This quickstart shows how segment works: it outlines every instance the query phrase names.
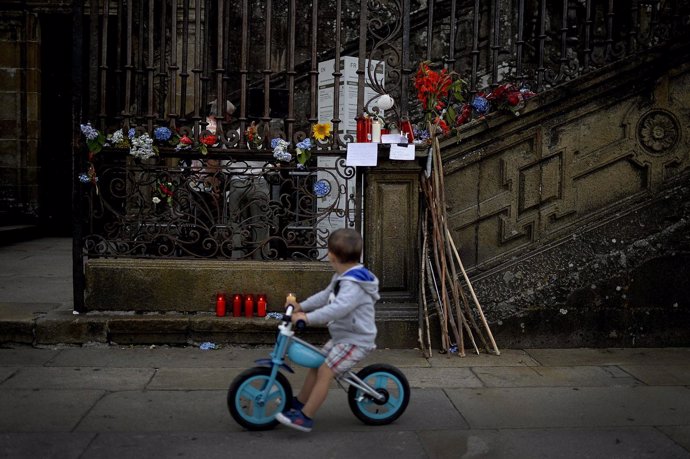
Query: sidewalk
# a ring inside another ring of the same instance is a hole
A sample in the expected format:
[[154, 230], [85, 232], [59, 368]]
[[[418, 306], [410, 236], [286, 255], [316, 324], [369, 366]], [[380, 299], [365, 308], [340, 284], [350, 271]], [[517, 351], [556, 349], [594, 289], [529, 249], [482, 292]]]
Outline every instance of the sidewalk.
[[[412, 385], [411, 401], [405, 414], [393, 424], [381, 427], [364, 426], [350, 413], [345, 393], [334, 386], [318, 415], [313, 432], [306, 434], [280, 426], [268, 432], [245, 432], [234, 422], [226, 409], [227, 388], [234, 377], [268, 350], [232, 347], [207, 352], [196, 348], [102, 346], [34, 348], [28, 346], [0, 349], [0, 458], [59, 457], [63, 458], [236, 457], [360, 457], [371, 456], [409, 458], [690, 458], [690, 349], [647, 349], [505, 350], [501, 356], [440, 356], [425, 360], [417, 350], [378, 350], [367, 362], [388, 362], [401, 368]], [[299, 387], [303, 373], [288, 376], [295, 391]]]

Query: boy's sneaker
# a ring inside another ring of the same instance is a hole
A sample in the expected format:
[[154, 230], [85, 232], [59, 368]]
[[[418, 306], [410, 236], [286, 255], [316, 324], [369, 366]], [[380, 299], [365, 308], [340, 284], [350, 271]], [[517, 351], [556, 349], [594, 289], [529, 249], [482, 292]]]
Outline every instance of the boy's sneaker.
[[292, 402], [287, 403], [282, 412], [284, 414], [294, 409], [295, 410], [301, 411], [304, 406], [304, 403], [300, 402], [296, 397], [293, 397], [291, 401]]
[[276, 414], [276, 420], [282, 424], [295, 429], [305, 432], [311, 432], [313, 425], [313, 420], [305, 416], [300, 410], [292, 409], [287, 412], [283, 413]]
[[[301, 411], [304, 406], [304, 403], [303, 403], [296, 398], [298, 397], [293, 397], [291, 405], [291, 409], [295, 409], [296, 410]], [[285, 410], [288, 411], [290, 410]]]

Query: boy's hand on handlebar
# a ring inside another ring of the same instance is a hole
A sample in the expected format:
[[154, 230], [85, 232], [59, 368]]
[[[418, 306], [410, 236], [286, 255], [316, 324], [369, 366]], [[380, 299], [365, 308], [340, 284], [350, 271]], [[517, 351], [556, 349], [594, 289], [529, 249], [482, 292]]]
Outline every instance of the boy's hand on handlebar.
[[300, 311], [301, 312], [293, 312], [291, 319], [292, 323], [295, 324], [300, 320], [306, 322], [304, 323], [308, 323], [306, 314], [305, 313]]
[[301, 312], [302, 310], [300, 305], [301, 304], [296, 301], [292, 301], [290, 302], [286, 301], [285, 305], [285, 309], [286, 308], [291, 305], [294, 307], [293, 312]]

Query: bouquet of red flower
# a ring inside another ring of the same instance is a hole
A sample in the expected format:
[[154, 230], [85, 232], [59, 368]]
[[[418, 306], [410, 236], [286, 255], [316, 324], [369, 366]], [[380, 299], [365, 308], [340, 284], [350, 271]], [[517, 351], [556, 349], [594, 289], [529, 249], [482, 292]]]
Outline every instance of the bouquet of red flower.
[[526, 88], [520, 88], [516, 85], [512, 83], [506, 83], [495, 88], [490, 94], [486, 96], [486, 99], [492, 101], [499, 109], [511, 111], [517, 116], [519, 112], [525, 105], [525, 101], [535, 95], [533, 92]]
[[462, 91], [464, 81], [454, 72], [450, 72], [446, 69], [436, 71], [430, 68], [428, 62], [421, 62], [414, 81], [417, 92], [417, 97], [423, 108], [427, 113], [426, 118], [441, 129], [444, 135], [448, 134], [455, 123], [457, 109], [464, 99]]
[[246, 140], [249, 147], [259, 148], [263, 145], [263, 140], [259, 132], [259, 126], [257, 126], [256, 122], [252, 121], [250, 125], [246, 128], [245, 133]]

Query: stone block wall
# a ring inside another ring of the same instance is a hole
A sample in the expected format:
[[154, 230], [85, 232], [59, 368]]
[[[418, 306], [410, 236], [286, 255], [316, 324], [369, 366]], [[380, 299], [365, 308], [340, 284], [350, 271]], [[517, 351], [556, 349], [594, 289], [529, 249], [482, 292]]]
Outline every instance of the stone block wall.
[[690, 341], [690, 293], [686, 283], [690, 250], [690, 127], [689, 100], [690, 68], [687, 63], [688, 43], [582, 77], [563, 86], [563, 90], [539, 94], [518, 118], [489, 117], [485, 124], [469, 130], [458, 147], [447, 142], [444, 166], [449, 225], [500, 347], [628, 346], [687, 345]]
[[40, 37], [38, 16], [25, 12], [0, 12], [2, 19], [0, 23], [0, 224], [34, 222], [38, 205], [38, 147], [40, 135], [40, 89], [41, 85], [40, 56]]
[[[327, 286], [334, 272], [328, 263], [292, 262], [252, 262], [209, 260], [156, 260], [134, 259], [92, 259], [87, 262], [85, 304], [87, 311], [127, 311], [143, 313], [152, 312], [210, 312], [215, 310], [215, 296], [217, 292], [267, 295], [269, 311], [282, 311], [287, 292], [294, 292], [299, 301]], [[227, 309], [232, 311], [232, 303], [229, 297]]]

